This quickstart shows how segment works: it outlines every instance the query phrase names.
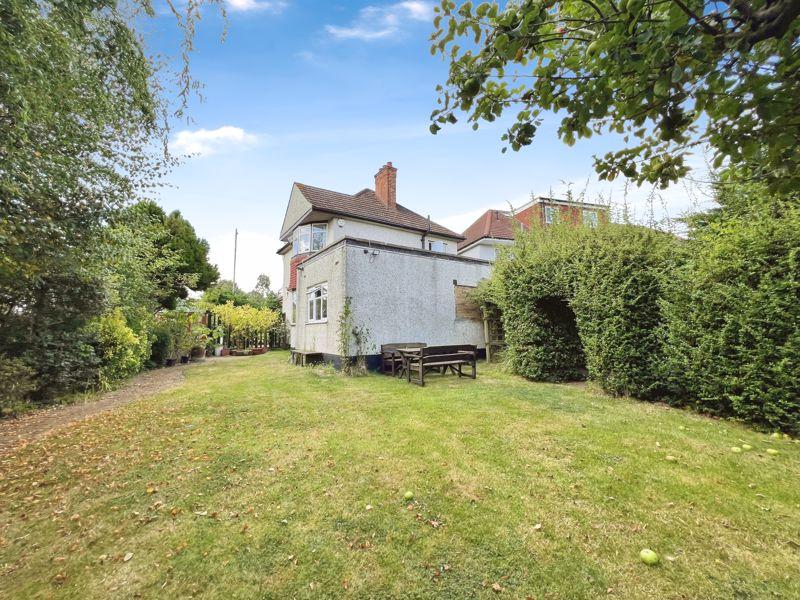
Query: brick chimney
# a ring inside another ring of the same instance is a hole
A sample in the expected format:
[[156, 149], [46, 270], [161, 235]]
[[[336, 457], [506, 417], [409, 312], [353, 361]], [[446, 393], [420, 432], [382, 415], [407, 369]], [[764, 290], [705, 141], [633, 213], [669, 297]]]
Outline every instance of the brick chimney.
[[396, 177], [397, 169], [393, 167], [391, 162], [388, 162], [378, 170], [375, 176], [375, 194], [380, 201], [389, 208], [395, 209], [396, 205]]

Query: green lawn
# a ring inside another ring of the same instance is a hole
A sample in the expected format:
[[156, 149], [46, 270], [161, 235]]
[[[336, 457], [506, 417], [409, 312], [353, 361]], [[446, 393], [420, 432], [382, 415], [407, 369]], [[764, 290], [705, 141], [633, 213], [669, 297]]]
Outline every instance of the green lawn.
[[[665, 598], [800, 598], [800, 445], [728, 423], [648, 403], [606, 397], [586, 386], [533, 384], [481, 363], [477, 381], [432, 375], [425, 389], [379, 375], [349, 380], [326, 368], [303, 369], [286, 365], [286, 353], [275, 353], [249, 359], [219, 359], [190, 370], [184, 386], [68, 428], [45, 441], [0, 458], [0, 598], [218, 597], [222, 598], [371, 597]], [[662, 556], [661, 565], [648, 568], [637, 556], [647, 546]], [[750, 443], [754, 449], [737, 454], [730, 447]], [[406, 490], [414, 493], [413, 502], [403, 501]]]

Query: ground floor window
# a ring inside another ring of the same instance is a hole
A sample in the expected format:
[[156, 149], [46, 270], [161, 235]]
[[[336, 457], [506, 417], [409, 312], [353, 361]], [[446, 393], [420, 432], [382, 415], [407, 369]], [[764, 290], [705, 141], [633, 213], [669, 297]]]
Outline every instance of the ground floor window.
[[310, 289], [307, 293], [308, 305], [307, 322], [318, 322], [327, 320], [327, 284], [321, 284]]
[[291, 293], [291, 324], [295, 324], [296, 320], [297, 312], [297, 293], [294, 289]]

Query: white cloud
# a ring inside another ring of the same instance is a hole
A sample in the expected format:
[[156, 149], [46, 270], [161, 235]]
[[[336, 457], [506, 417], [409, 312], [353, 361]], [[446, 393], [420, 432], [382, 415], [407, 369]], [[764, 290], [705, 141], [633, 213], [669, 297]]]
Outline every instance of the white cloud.
[[175, 154], [189, 154], [207, 156], [218, 153], [249, 148], [257, 144], [259, 140], [257, 136], [247, 132], [243, 128], [227, 125], [214, 129], [183, 130], [176, 133], [170, 143], [170, 149]]
[[361, 9], [353, 23], [345, 27], [333, 25], [326, 25], [325, 30], [334, 38], [340, 40], [355, 39], [365, 41], [372, 41], [393, 36], [401, 31], [404, 24], [409, 21], [427, 21], [433, 19], [433, 3], [414, 0], [398, 2], [394, 4], [381, 6], [368, 6]]
[[[282, 258], [275, 253], [283, 244], [277, 237], [254, 231], [240, 230], [238, 238], [236, 269], [236, 282], [238, 287], [246, 291], [252, 290], [259, 275], [265, 273], [270, 277], [272, 289], [276, 291], [282, 287], [283, 277], [283, 267]], [[209, 238], [210, 248], [209, 257], [211, 262], [219, 267], [222, 279], [231, 280], [233, 275], [234, 231], [229, 233], [217, 235]]]
[[283, 11], [287, 6], [289, 2], [278, 0], [227, 0], [227, 4], [232, 11], [256, 11], [263, 10], [277, 13]]

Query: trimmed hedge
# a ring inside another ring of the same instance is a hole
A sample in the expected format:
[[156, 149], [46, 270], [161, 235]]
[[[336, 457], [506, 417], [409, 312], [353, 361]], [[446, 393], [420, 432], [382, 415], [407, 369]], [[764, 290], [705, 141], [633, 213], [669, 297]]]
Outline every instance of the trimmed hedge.
[[520, 236], [511, 250], [499, 258], [493, 281], [493, 297], [502, 311], [510, 364], [514, 371], [530, 379], [556, 381], [581, 379], [586, 375], [595, 380], [609, 393], [634, 395], [643, 398], [657, 397], [662, 387], [660, 374], [662, 337], [660, 300], [665, 271], [671, 268], [679, 241], [673, 236], [637, 226], [609, 224], [593, 229], [558, 224], [547, 227], [538, 227]]
[[800, 433], [800, 198], [774, 197], [760, 185], [724, 182], [717, 186], [719, 209], [690, 218], [690, 239], [684, 240], [639, 226], [610, 224], [594, 229], [558, 224], [519, 234], [515, 244], [500, 254], [492, 279], [482, 287], [476, 299], [500, 307], [508, 346], [507, 359], [513, 371], [529, 379], [555, 381], [592, 378], [608, 393], [668, 402], [770, 428]]
[[800, 432], [800, 207], [796, 199], [781, 199], [768, 195], [761, 185], [722, 186], [719, 199], [724, 209], [697, 220], [681, 266], [675, 271], [664, 305], [668, 325], [666, 350], [674, 403], [689, 405], [699, 410], [789, 431]]

